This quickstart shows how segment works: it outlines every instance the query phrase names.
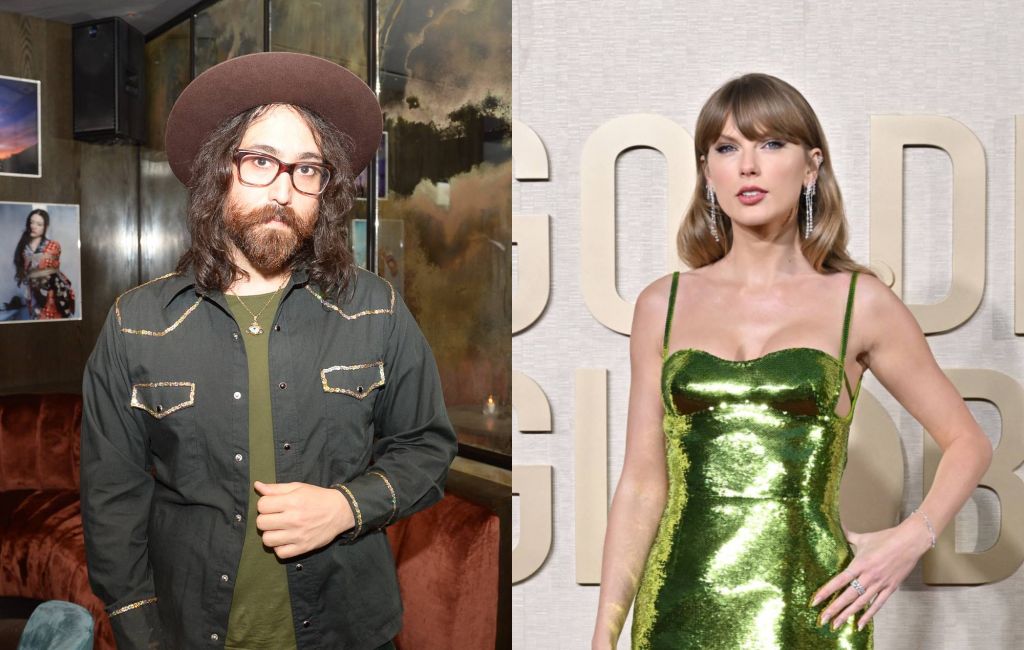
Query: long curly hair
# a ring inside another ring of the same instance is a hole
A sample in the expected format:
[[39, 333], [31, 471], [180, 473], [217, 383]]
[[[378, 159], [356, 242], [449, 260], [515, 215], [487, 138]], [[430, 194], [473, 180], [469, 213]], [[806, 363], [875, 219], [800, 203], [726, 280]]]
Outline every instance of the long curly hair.
[[[277, 104], [268, 104], [252, 108], [224, 121], [215, 129], [197, 153], [189, 186], [187, 223], [191, 239], [190, 246], [178, 261], [177, 271], [194, 271], [197, 286], [203, 291], [226, 290], [236, 278], [246, 273], [231, 260], [230, 237], [223, 222], [233, 175], [233, 155], [249, 126]], [[349, 213], [355, 198], [355, 177], [350, 162], [354, 146], [351, 139], [318, 114], [304, 107], [287, 104], [298, 112], [310, 129], [324, 160], [332, 166], [332, 172], [327, 187], [319, 197], [313, 236], [304, 242], [291, 261], [291, 268], [308, 268], [311, 282], [316, 283], [325, 294], [337, 298], [345, 291], [355, 273], [354, 257], [349, 240]]]
[[[827, 142], [817, 116], [803, 95], [789, 84], [771, 75], [752, 73], [731, 80], [714, 92], [702, 108], [697, 120], [694, 142], [697, 165], [697, 179], [692, 198], [678, 231], [677, 246], [680, 257], [691, 269], [707, 265], [723, 258], [732, 246], [732, 222], [719, 206], [717, 225], [721, 241], [715, 240], [708, 227], [711, 210], [704, 191], [707, 184], [703, 162], [731, 115], [742, 136], [752, 140], [775, 137], [801, 145], [807, 150], [818, 147], [822, 153], [813, 200], [814, 223], [810, 238], [800, 238], [803, 255], [818, 272], [856, 271], [878, 277], [875, 272], [853, 260], [847, 252], [848, 229], [840, 190], [834, 174]], [[804, 201], [799, 200], [797, 222], [802, 233], [806, 220]]]
[[44, 222], [44, 228], [42, 236], [41, 243], [45, 243], [47, 240], [46, 234], [50, 224], [50, 217], [46, 210], [37, 208], [30, 211], [26, 218], [24, 230], [15, 249], [13, 262], [15, 267], [15, 274], [16, 284], [20, 286], [26, 279], [28, 275], [28, 271], [26, 268], [24, 252], [26, 246], [31, 239], [30, 228], [31, 218], [35, 215], [41, 216]]

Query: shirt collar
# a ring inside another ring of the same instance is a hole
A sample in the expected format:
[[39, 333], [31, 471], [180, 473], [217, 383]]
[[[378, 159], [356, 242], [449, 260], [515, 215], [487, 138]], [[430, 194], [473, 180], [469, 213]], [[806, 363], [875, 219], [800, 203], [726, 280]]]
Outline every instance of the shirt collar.
[[[181, 294], [191, 289], [194, 296], [199, 297], [206, 296], [213, 299], [219, 303], [223, 303], [223, 292], [215, 291], [208, 294], [201, 291], [196, 285], [195, 275], [192, 269], [174, 274], [161, 288], [160, 301], [165, 309]], [[286, 296], [294, 286], [303, 286], [308, 283], [309, 275], [308, 268], [301, 267], [293, 270], [285, 291]]]

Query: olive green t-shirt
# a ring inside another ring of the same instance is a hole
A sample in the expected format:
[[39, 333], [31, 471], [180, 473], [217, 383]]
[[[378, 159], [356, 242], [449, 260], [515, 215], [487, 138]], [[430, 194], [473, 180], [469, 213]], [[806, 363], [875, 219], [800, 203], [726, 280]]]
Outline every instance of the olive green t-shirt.
[[258, 495], [252, 486], [256, 479], [266, 483], [276, 483], [274, 432], [271, 409], [268, 342], [282, 291], [243, 297], [245, 306], [257, 315], [262, 333], [253, 335], [248, 331], [254, 316], [240, 304], [238, 297], [228, 294], [226, 298], [239, 326], [239, 336], [244, 342], [248, 365], [249, 385], [249, 502], [244, 544], [234, 587], [227, 632], [226, 647], [230, 650], [287, 650], [296, 648], [295, 632], [285, 566], [268, 547], [264, 547], [256, 524]]

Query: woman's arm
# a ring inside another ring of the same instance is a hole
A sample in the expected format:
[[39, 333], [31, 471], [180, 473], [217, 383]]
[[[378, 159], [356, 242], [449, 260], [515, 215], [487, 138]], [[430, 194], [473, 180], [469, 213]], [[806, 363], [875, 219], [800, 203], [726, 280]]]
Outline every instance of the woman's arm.
[[42, 252], [42, 257], [38, 269], [59, 269], [60, 265], [61, 246], [56, 240], [48, 240]]
[[[865, 275], [859, 279], [855, 310], [862, 310], [863, 317], [854, 319], [855, 327], [860, 327], [864, 361], [888, 392], [919, 422], [941, 447], [943, 454], [932, 485], [918, 509], [926, 515], [937, 537], [960, 510], [989, 466], [992, 456], [992, 445], [971, 414], [959, 392], [937, 363], [918, 323], [906, 305], [886, 286], [876, 278]], [[823, 611], [838, 625], [865, 606], [872, 597], [878, 596], [857, 623], [864, 625], [899, 586], [930, 546], [931, 535], [925, 518], [919, 513], [906, 517], [897, 527], [870, 533], [851, 533], [847, 536], [856, 549], [856, 557], [847, 570], [829, 581], [818, 594], [819, 600], [836, 591], [846, 591]], [[854, 599], [857, 594], [845, 587], [854, 576], [867, 589], [865, 594]]]
[[[971, 414], [959, 392], [936, 361], [918, 323], [906, 305], [887, 287], [873, 277], [868, 279], [868, 311], [881, 317], [869, 319], [866, 327], [871, 337], [865, 360], [874, 375], [886, 389], [924, 428], [942, 449], [943, 455], [931, 488], [918, 508], [929, 517], [937, 537], [962, 508], [989, 466], [992, 455], [992, 445]], [[916, 515], [909, 519], [926, 534], [928, 530], [923, 518]]]
[[594, 649], [615, 647], [628, 611], [636, 594], [639, 581], [665, 505], [667, 494], [667, 474], [662, 420], [664, 411], [661, 400], [662, 339], [667, 311], [670, 275], [648, 286], [639, 296], [635, 307], [630, 340], [631, 375], [624, 465], [612, 502], [604, 544], [598, 612], [592, 644]]

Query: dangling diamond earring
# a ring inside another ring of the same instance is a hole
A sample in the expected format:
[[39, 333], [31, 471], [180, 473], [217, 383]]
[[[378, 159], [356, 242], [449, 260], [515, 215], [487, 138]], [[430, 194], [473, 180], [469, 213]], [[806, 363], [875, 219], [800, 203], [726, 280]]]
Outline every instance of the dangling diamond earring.
[[711, 209], [710, 216], [708, 220], [708, 226], [716, 242], [720, 242], [720, 237], [716, 226], [717, 220], [717, 213], [714, 189], [710, 185], [706, 185], [706, 197]]
[[816, 191], [815, 183], [813, 181], [806, 186], [804, 194], [806, 211], [805, 228], [804, 239], [809, 238], [813, 229], [813, 204], [812, 200]]

